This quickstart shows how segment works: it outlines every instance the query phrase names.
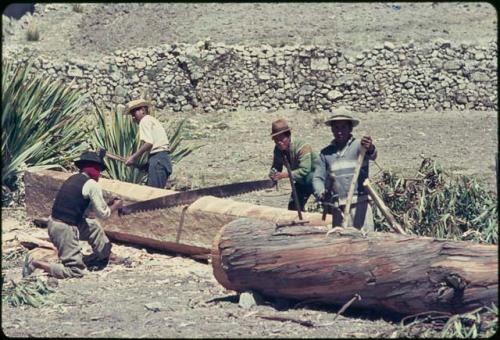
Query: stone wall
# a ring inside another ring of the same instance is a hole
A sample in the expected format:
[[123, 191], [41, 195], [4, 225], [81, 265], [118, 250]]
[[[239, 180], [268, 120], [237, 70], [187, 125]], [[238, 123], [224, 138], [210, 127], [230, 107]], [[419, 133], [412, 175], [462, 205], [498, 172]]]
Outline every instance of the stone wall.
[[96, 63], [80, 60], [55, 61], [46, 57], [32, 56], [26, 50], [9, 56], [19, 62], [33, 61], [35, 69], [54, 77], [75, 80], [78, 85], [100, 102], [119, 107], [146, 89], [157, 108], [178, 111], [204, 111], [245, 109], [250, 110], [270, 110], [284, 108], [295, 108], [308, 111], [329, 110], [332, 106], [347, 105], [361, 112], [385, 110], [402, 111], [463, 109], [482, 110], [497, 110], [497, 42], [491, 42], [489, 46], [457, 45], [441, 40], [417, 48], [412, 42], [398, 47], [388, 42], [353, 57], [344, 56], [342, 51], [327, 47], [297, 46], [270, 47], [227, 46], [206, 41], [191, 45], [163, 45], [152, 48], [129, 51], [117, 51]]

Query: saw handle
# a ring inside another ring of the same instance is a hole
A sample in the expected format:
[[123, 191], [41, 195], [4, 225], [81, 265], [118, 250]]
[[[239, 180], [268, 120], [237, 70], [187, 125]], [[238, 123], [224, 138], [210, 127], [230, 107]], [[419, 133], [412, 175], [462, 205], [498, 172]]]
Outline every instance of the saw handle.
[[[110, 153], [106, 151], [105, 154], [105, 156], [111, 159], [119, 161], [123, 163], [124, 163], [126, 162], [126, 158]], [[147, 171], [149, 166], [147, 162], [146, 164], [133, 164], [131, 165], [141, 171]]]

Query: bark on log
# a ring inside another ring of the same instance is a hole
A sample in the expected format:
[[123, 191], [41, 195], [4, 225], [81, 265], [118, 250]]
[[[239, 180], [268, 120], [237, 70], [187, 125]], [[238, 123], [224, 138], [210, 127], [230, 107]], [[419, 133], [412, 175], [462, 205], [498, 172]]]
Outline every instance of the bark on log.
[[[190, 205], [186, 210], [181, 230], [180, 228], [183, 206], [138, 213], [121, 217], [115, 214], [111, 218], [100, 220], [106, 233], [111, 239], [161, 250], [165, 250], [199, 258], [204, 255], [209, 256], [213, 239], [221, 227], [233, 220], [242, 217], [253, 217], [278, 223], [288, 222], [296, 218], [296, 212], [283, 209], [250, 204], [227, 199], [206, 196], [199, 199]], [[50, 215], [53, 203], [57, 193], [63, 182], [73, 174], [56, 171], [45, 170], [41, 171], [26, 171], [24, 177], [26, 189], [26, 207], [28, 215], [34, 220], [46, 220]], [[99, 182], [103, 189], [105, 198], [116, 196], [122, 198], [127, 204], [176, 193], [173, 191], [101, 178]], [[313, 224], [324, 224], [319, 213], [304, 213], [304, 217]]]
[[215, 277], [225, 288], [237, 291], [254, 290], [269, 296], [319, 302], [341, 306], [358, 293], [362, 299], [354, 302], [353, 307], [408, 314], [430, 311], [441, 311], [455, 313], [465, 312], [484, 305], [498, 304], [498, 246], [459, 241], [453, 241], [388, 233], [372, 232], [365, 234], [354, 228], [346, 228], [325, 237], [328, 228], [323, 226], [293, 226], [276, 229], [274, 224], [253, 219], [238, 219], [224, 226], [214, 240], [212, 251], [212, 264]]

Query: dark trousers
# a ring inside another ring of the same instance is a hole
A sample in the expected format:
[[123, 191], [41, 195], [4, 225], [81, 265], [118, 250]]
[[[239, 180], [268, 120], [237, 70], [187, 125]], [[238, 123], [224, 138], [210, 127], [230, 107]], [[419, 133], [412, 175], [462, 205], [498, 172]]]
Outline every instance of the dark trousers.
[[[295, 186], [298, 198], [300, 209], [302, 211], [304, 211], [306, 202], [313, 192], [313, 190], [312, 185], [300, 185], [296, 183], [295, 182]], [[288, 210], [292, 210], [297, 211], [293, 195], [293, 191], [290, 197], [288, 206]]]
[[160, 151], [149, 156], [148, 178], [147, 183], [148, 186], [159, 188], [165, 188], [168, 179], [172, 172], [172, 165], [170, 156], [168, 152], [164, 151]]

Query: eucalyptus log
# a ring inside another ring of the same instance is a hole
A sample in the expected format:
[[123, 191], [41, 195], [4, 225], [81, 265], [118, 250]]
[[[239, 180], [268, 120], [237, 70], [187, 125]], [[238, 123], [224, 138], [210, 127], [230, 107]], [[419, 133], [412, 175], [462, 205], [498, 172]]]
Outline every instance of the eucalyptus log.
[[[296, 219], [296, 212], [278, 208], [262, 206], [209, 196], [205, 196], [192, 203], [186, 210], [183, 206], [138, 213], [122, 216], [114, 214], [109, 218], [100, 221], [110, 239], [161, 250], [169, 251], [195, 257], [210, 256], [210, 250], [213, 239], [221, 227], [233, 220], [242, 217], [253, 217], [277, 223], [285, 223]], [[27, 212], [31, 219], [39, 221], [48, 219], [57, 193], [63, 182], [73, 174], [58, 171], [44, 170], [42, 171], [26, 171], [24, 177], [26, 192], [26, 206]], [[125, 205], [178, 192], [102, 178], [99, 181], [106, 199], [115, 196], [123, 199]], [[304, 217], [313, 224], [324, 224], [319, 213], [304, 213]]]
[[335, 232], [325, 238], [328, 228], [324, 226], [293, 226], [278, 228], [271, 222], [245, 218], [230, 222], [222, 228], [214, 240], [212, 251], [212, 262], [214, 277], [226, 288], [240, 292], [254, 290], [268, 296], [316, 302], [341, 306], [358, 294], [362, 298], [353, 302], [353, 307], [408, 314], [432, 311], [462, 313], [484, 305], [498, 304], [498, 246], [379, 232], [364, 233], [354, 228], [337, 228]]

